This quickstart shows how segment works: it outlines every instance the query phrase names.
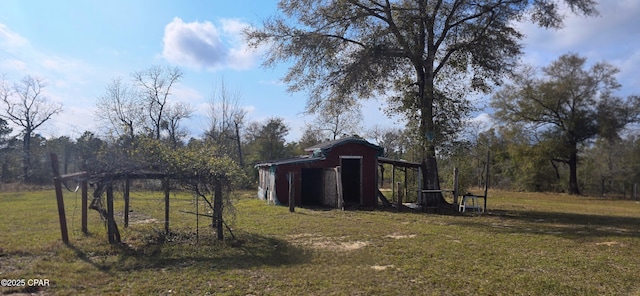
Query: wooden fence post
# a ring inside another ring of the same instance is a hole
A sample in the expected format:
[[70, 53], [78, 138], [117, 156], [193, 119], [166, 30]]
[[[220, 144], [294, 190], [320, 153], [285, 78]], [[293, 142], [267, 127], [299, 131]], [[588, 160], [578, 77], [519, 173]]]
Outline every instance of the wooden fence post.
[[59, 172], [57, 155], [54, 153], [50, 154], [52, 168], [54, 177], [54, 183], [58, 208], [59, 220], [61, 230], [62, 240], [65, 244], [69, 244], [68, 234], [64, 204], [61, 181]]
[[199, 243], [199, 215], [200, 217], [199, 210], [199, 198], [200, 198], [198, 194], [194, 192], [196, 208], [196, 243]]
[[216, 230], [217, 234], [217, 240], [224, 240], [223, 229], [223, 217], [222, 213], [223, 209], [222, 186], [220, 180], [216, 180], [214, 192], [214, 213], [213, 218], [214, 216]]
[[81, 221], [81, 228], [82, 232], [86, 235], [88, 234], [87, 219], [88, 221], [88, 181], [86, 180], [82, 180], [81, 183], [81, 197], [82, 201], [81, 202], [82, 206]]
[[115, 231], [116, 233], [114, 215], [113, 192], [113, 187], [111, 183], [109, 183], [106, 188], [107, 202], [107, 225], [108, 237], [108, 241], [112, 244], [116, 242], [116, 238]]
[[129, 225], [129, 213], [130, 203], [129, 205], [130, 197], [130, 179], [126, 177], [125, 182], [125, 186], [123, 195], [124, 201], [124, 226], [126, 229]]
[[397, 182], [397, 212], [401, 212], [403, 204], [402, 205], [403, 195], [403, 191], [402, 187], [401, 182]]
[[459, 171], [457, 167], [454, 167], [454, 176], [453, 195], [453, 205], [454, 207], [458, 206], [459, 182], [458, 177], [459, 179]]
[[169, 213], [170, 203], [169, 199], [170, 195], [169, 186], [169, 179], [167, 178], [166, 177], [163, 181], [164, 198], [165, 206], [165, 234], [169, 234]]
[[295, 197], [294, 190], [295, 190], [294, 186], [294, 182], [295, 178], [294, 179], [295, 173], [290, 171], [287, 175], [289, 188], [288, 200], [289, 206], [289, 211], [294, 213], [295, 209]]
[[485, 174], [486, 174], [485, 178], [484, 197], [484, 204], [483, 211], [487, 211], [487, 205], [488, 191], [490, 184], [490, 161], [491, 159], [489, 146], [487, 150], [486, 161], [486, 169]]
[[418, 167], [417, 172], [417, 187], [418, 189], [417, 204], [422, 206], [424, 197], [422, 191], [422, 171], [421, 167]]
[[404, 175], [404, 184], [403, 193], [403, 197], [407, 197], [408, 183], [407, 178], [408, 176], [407, 171], [407, 167], [403, 167]]
[[391, 182], [392, 186], [391, 190], [392, 192], [392, 199], [395, 197], [393, 196], [396, 192], [396, 188], [394, 186], [396, 185], [395, 176], [396, 169], [395, 165], [392, 165], [392, 178]]

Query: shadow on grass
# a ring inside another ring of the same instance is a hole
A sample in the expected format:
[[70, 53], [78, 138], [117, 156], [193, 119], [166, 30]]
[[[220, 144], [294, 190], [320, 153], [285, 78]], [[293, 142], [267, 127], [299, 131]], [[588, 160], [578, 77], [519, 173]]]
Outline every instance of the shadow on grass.
[[473, 217], [455, 222], [461, 226], [468, 226], [482, 228], [486, 229], [489, 228], [496, 232], [517, 233], [538, 233], [555, 235], [570, 239], [578, 239], [613, 236], [622, 237], [640, 237], [640, 218], [602, 215], [569, 213], [534, 211], [511, 210], [507, 211], [501, 210], [494, 210], [486, 216], [491, 217], [497, 217], [501, 219], [497, 220], [490, 220], [484, 219], [480, 220]]
[[106, 264], [97, 262], [93, 259], [83, 250], [77, 247], [70, 243], [65, 245], [67, 246], [67, 247], [75, 252], [77, 258], [89, 264], [95, 268], [99, 270], [108, 274], [112, 275], [113, 274], [109, 271], [110, 267], [110, 266]]
[[283, 240], [251, 233], [242, 233], [236, 234], [237, 239], [225, 241], [216, 241], [212, 237], [201, 239], [197, 243], [188, 234], [173, 233], [167, 236], [163, 234], [136, 246], [121, 244], [118, 262], [111, 267], [118, 270], [135, 271], [144, 269], [173, 268], [194, 268], [198, 270], [218, 270], [241, 269], [266, 266], [276, 266], [302, 264], [310, 261], [312, 255], [309, 251], [295, 246]]

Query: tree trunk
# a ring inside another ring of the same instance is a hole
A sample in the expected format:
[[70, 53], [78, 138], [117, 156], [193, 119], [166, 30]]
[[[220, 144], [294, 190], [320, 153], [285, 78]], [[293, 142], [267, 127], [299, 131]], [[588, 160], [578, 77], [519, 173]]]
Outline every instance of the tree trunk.
[[[430, 190], [439, 190], [440, 188], [437, 165], [435, 145], [436, 145], [433, 105], [435, 96], [433, 70], [432, 63], [425, 63], [432, 66], [425, 70], [422, 69], [418, 70], [419, 79], [418, 80], [418, 94], [421, 105], [420, 135], [424, 144], [423, 157], [422, 165], [424, 174], [422, 188]], [[446, 201], [441, 193], [429, 193], [427, 199], [431, 206], [445, 206], [449, 205]]]
[[577, 171], [578, 156], [577, 155], [577, 149], [576, 145], [574, 145], [571, 152], [568, 163], [570, 172], [569, 181], [569, 193], [573, 195], [580, 195], [580, 192], [578, 184]]
[[239, 126], [238, 122], [235, 122], [235, 138], [238, 150], [239, 163], [241, 168], [244, 168], [244, 163], [242, 151], [242, 147], [240, 137]]
[[31, 131], [30, 129], [26, 129], [25, 131], [25, 135], [23, 137], [23, 173], [25, 183], [30, 181], [30, 161], [31, 157], [30, 150]]

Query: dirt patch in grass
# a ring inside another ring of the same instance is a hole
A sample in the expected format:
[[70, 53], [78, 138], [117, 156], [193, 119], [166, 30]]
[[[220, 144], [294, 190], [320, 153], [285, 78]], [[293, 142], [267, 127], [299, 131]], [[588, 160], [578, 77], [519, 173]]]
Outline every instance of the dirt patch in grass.
[[4, 274], [20, 272], [24, 270], [30, 270], [32, 265], [33, 265], [34, 261], [39, 259], [38, 257], [31, 255], [16, 255], [0, 254], [0, 275], [4, 275]]
[[133, 221], [128, 222], [132, 225], [139, 224], [159, 223], [161, 223], [162, 222], [154, 218], [147, 218], [149, 219], [145, 219]]
[[396, 233], [395, 233], [388, 235], [384, 236], [385, 238], [400, 239], [415, 238], [416, 236], [416, 234], [412, 234], [404, 235]]
[[612, 247], [610, 246], [622, 245], [622, 244], [616, 241], [606, 241], [608, 242], [604, 242], [594, 243], [599, 246], [602, 245], [608, 246]]
[[[130, 226], [131, 225], [142, 224], [159, 223], [163, 223], [157, 219], [153, 218], [149, 215], [142, 212], [136, 211], [130, 211], [128, 217]], [[121, 223], [125, 223], [123, 221], [124, 217], [124, 213], [122, 212], [115, 212], [114, 215], [122, 219]]]
[[360, 249], [367, 246], [371, 243], [367, 241], [349, 241], [347, 237], [341, 237], [333, 238], [307, 233], [300, 233], [302, 234], [289, 235], [288, 237], [290, 242], [294, 245], [304, 247], [310, 247], [314, 249], [334, 251], [350, 251]]
[[377, 271], [383, 271], [389, 268], [393, 268], [396, 266], [392, 265], [373, 265], [375, 266], [371, 266], [371, 268]]
[[369, 245], [369, 242], [363, 241], [356, 241], [352, 242], [342, 242], [337, 245], [339, 249], [346, 250], [356, 250], [365, 247]]

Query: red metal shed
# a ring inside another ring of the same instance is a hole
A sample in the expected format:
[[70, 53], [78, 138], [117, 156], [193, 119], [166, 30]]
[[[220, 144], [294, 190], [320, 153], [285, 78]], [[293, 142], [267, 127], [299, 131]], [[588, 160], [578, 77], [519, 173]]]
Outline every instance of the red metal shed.
[[305, 149], [309, 154], [295, 158], [264, 162], [256, 165], [259, 169], [259, 177], [258, 196], [276, 204], [288, 205], [289, 193], [293, 193], [296, 206], [313, 206], [342, 207], [356, 206], [375, 207], [377, 203], [377, 195], [376, 178], [378, 157], [382, 155], [384, 149], [361, 138], [349, 137], [319, 144]]

